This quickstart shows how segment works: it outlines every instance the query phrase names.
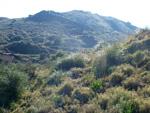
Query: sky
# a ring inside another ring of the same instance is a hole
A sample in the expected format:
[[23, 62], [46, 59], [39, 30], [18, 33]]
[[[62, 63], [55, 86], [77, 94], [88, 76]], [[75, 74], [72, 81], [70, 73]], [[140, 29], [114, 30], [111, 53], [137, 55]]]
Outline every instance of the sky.
[[150, 29], [150, 0], [0, 0], [0, 17], [17, 18], [23, 17], [27, 17], [28, 15], [32, 15], [41, 11], [42, 10], [52, 10], [58, 12], [65, 12], [73, 10], [78, 10], [89, 11], [93, 13], [96, 13], [103, 16], [111, 16], [126, 22], [130, 22], [134, 25], [138, 27], [144, 28], [149, 27]]

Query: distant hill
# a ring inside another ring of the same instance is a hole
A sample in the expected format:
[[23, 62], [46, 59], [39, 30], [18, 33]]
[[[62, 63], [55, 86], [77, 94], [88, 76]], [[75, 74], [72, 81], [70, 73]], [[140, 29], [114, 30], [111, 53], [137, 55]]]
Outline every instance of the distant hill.
[[[30, 16], [26, 18], [10, 19], [1, 17], [0, 20], [0, 48], [1, 52], [11, 53], [18, 54], [39, 54], [43, 53], [48, 54], [54, 53], [58, 50], [63, 50], [69, 52], [75, 52], [85, 48], [91, 48], [98, 44], [100, 42], [104, 41], [108, 43], [112, 44], [116, 42], [125, 40], [129, 34], [134, 34], [137, 29], [137, 27], [128, 22], [127, 23], [112, 17], [106, 17], [95, 14], [88, 12], [75, 10], [70, 12], [60, 13], [52, 11], [42, 11], [34, 15], [28, 15]], [[19, 50], [23, 50], [25, 52], [23, 52]]]

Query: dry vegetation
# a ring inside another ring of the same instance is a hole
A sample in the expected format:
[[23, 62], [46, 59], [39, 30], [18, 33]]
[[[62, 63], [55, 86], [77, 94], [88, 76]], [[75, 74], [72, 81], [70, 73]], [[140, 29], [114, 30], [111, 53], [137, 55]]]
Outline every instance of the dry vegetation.
[[[52, 55], [50, 59], [45, 60], [45, 64], [39, 64], [31, 65], [18, 63], [4, 66], [1, 59], [0, 82], [0, 108], [1, 112], [24, 113], [22, 112], [29, 113], [150, 113], [150, 47], [149, 49], [150, 31], [148, 30], [142, 30], [140, 33], [130, 38], [124, 43], [120, 43], [110, 47], [105, 50], [101, 49], [96, 49], [92, 51], [88, 52], [83, 52], [79, 54], [75, 55], [67, 55], [62, 52]], [[9, 94], [18, 94], [13, 96]], [[9, 97], [11, 99], [8, 101]]]

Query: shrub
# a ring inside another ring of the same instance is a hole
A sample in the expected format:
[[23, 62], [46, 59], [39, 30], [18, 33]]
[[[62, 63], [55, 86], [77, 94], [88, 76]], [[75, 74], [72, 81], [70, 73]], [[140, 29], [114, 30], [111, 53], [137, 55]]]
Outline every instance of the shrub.
[[128, 64], [121, 65], [122, 67], [121, 73], [125, 74], [123, 75], [131, 76], [134, 72], [135, 71], [133, 66], [132, 66]]
[[114, 85], [120, 85], [121, 83], [124, 79], [123, 75], [120, 73], [115, 72], [111, 74], [110, 77], [110, 82]]
[[47, 85], [56, 85], [57, 86], [63, 82], [65, 78], [65, 73], [64, 75], [63, 71], [55, 71], [49, 76], [48, 80]]
[[29, 79], [34, 78], [37, 76], [37, 70], [36, 72], [37, 66], [38, 65], [33, 65], [25, 64], [18, 62], [20, 63], [15, 64], [11, 64], [11, 66], [13, 66], [17, 68], [17, 70], [19, 70], [23, 72], [28, 74], [30, 77], [31, 78]]
[[150, 57], [149, 52], [148, 50], [143, 51], [139, 50], [137, 51], [133, 54], [128, 54], [125, 56], [125, 60], [128, 64], [129, 63], [134, 66], [141, 67], [145, 65], [146, 65], [146, 63], [150, 60], [149, 55]]
[[132, 89], [136, 90], [138, 90], [136, 89], [140, 86], [140, 82], [141, 82], [139, 78], [135, 77], [130, 77], [126, 79], [123, 84], [124, 88], [130, 90], [134, 90]]
[[150, 97], [150, 86], [146, 86], [148, 87], [143, 88], [141, 92], [145, 98], [146, 98]]
[[36, 77], [37, 73], [36, 68], [37, 70], [37, 66], [36, 65], [32, 65], [30, 66], [26, 66], [25, 71], [30, 77], [30, 79]]
[[128, 98], [124, 93], [123, 98], [124, 99], [119, 101], [121, 102], [118, 102], [117, 107], [119, 112], [126, 113], [132, 113], [134, 110], [136, 106], [136, 102], [135, 104], [132, 97], [132, 93], [131, 96], [128, 100]]
[[111, 66], [114, 66], [120, 64], [123, 60], [123, 51], [121, 49], [120, 45], [117, 45], [117, 44], [113, 46], [107, 50], [106, 49], [106, 53], [102, 53], [102, 55], [98, 56], [95, 60], [94, 65], [93, 63], [93, 68], [96, 78], [97, 79], [103, 77], [103, 76], [108, 74], [109, 73], [108, 70]]
[[122, 61], [123, 56], [121, 55], [123, 55], [123, 51], [121, 49], [120, 45], [117, 44], [113, 46], [106, 51], [106, 57], [107, 63], [107, 67], [111, 67], [111, 66], [120, 64]]
[[59, 51], [55, 54], [51, 55], [50, 60], [53, 60], [51, 61], [58, 59], [56, 58], [61, 58], [66, 56], [66, 53], [62, 51]]
[[90, 99], [94, 96], [94, 93], [90, 88], [86, 87], [83, 87], [79, 88], [74, 89], [73, 93], [72, 91], [72, 96], [74, 99], [78, 99], [80, 102], [81, 103], [87, 103], [89, 100]]
[[67, 95], [63, 96], [65, 95], [58, 95], [57, 93], [53, 93], [53, 94], [49, 96], [49, 100], [50, 99], [52, 103], [52, 107], [56, 106], [55, 107], [55, 108], [62, 107], [60, 108], [65, 108], [66, 105], [66, 108], [68, 104], [71, 104], [71, 100]]
[[110, 67], [108, 71], [109, 71], [110, 75], [112, 72], [116, 72], [121, 73], [125, 76], [131, 76], [134, 72], [135, 71], [134, 67], [129, 64], [122, 64], [122, 65]]
[[50, 100], [55, 103], [55, 106], [58, 107], [62, 107], [63, 103], [63, 96], [62, 95], [54, 94], [50, 96]]
[[4, 61], [4, 59], [0, 58], [0, 63], [1, 65]]
[[92, 84], [95, 80], [95, 77], [93, 73], [88, 73], [84, 75], [83, 74], [82, 81], [83, 85], [88, 87], [90, 84], [91, 82]]
[[150, 71], [144, 71], [144, 72], [140, 74], [140, 76], [141, 78], [144, 83], [150, 83]]
[[96, 77], [96, 79], [103, 77], [105, 74], [106, 76], [107, 66], [106, 55], [102, 55], [98, 57], [97, 57], [94, 62], [93, 69], [94, 73]]
[[144, 100], [142, 98], [141, 103], [139, 100], [139, 113], [150, 113], [150, 99], [148, 98]]
[[97, 81], [93, 83], [90, 83], [89, 87], [93, 89], [93, 91], [95, 91], [99, 90], [102, 86], [102, 81], [99, 82]]
[[45, 87], [44, 89], [40, 91], [43, 96], [47, 96], [51, 95], [53, 91], [53, 87]]
[[131, 54], [126, 54], [125, 57], [125, 62], [131, 64], [133, 64], [133, 55]]
[[2, 67], [4, 66], [0, 67], [0, 106], [5, 106], [9, 105], [12, 101], [16, 101], [17, 99], [21, 97], [22, 93], [25, 92], [28, 85], [28, 77], [25, 73], [21, 72], [16, 69], [14, 68], [16, 67]]
[[74, 79], [81, 78], [83, 73], [84, 73], [83, 70], [84, 69], [78, 68], [72, 68], [71, 71], [70, 77]]
[[[92, 103], [95, 103], [96, 105], [100, 105], [100, 108], [103, 110], [107, 111], [111, 111], [112, 113], [116, 113], [117, 112], [112, 112], [113, 109], [114, 110], [118, 112], [121, 112], [123, 108], [125, 110], [127, 106], [124, 105], [127, 103], [131, 103], [131, 108], [134, 108], [135, 105], [136, 107], [135, 109], [139, 109], [137, 108], [139, 106], [136, 106], [137, 104], [134, 100], [134, 99], [139, 97], [138, 96], [134, 91], [131, 95], [131, 92], [126, 90], [121, 87], [112, 87], [114, 88], [110, 88], [105, 91], [105, 93], [101, 93], [95, 97], [92, 101]], [[121, 105], [121, 109], [119, 109], [120, 107]]]
[[138, 63], [141, 61], [142, 58], [143, 60], [144, 54], [143, 52], [138, 50], [138, 52], [137, 50], [134, 54], [134, 61]]
[[82, 106], [80, 112], [85, 113], [100, 113], [100, 110], [101, 112], [100, 106], [93, 104], [86, 104]]
[[73, 90], [74, 86], [71, 82], [67, 82], [59, 89], [58, 94], [61, 94], [70, 96], [70, 95]]
[[150, 61], [146, 63], [145, 67], [147, 71], [150, 71]]
[[79, 68], [77, 67], [81, 68], [85, 67], [84, 59], [81, 55], [77, 55], [77, 56], [70, 58], [66, 58], [61, 61], [56, 67], [56, 68], [61, 69], [65, 71], [69, 70], [74, 67], [75, 67]]
[[70, 108], [69, 113], [78, 113], [79, 112], [81, 108], [80, 104], [76, 104], [78, 105], [70, 105]]
[[107, 109], [110, 98], [108, 95], [104, 94], [105, 95], [100, 95], [99, 98], [99, 102], [98, 102], [101, 108], [105, 110]]

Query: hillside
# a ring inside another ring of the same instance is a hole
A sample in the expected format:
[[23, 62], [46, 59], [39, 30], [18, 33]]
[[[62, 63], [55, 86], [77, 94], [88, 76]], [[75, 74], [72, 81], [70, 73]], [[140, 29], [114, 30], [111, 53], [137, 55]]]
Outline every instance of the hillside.
[[110, 44], [112, 44], [116, 42], [125, 40], [128, 35], [134, 33], [137, 29], [138, 28], [130, 24], [132, 23], [127, 22], [127, 23], [117, 19], [111, 17], [107, 17], [101, 16], [97, 14], [93, 14], [89, 12], [81, 11], [74, 10], [69, 12], [62, 13], [51, 11], [42, 11], [34, 15], [29, 15], [29, 17], [25, 18], [10, 19], [6, 18], [0, 18], [0, 52], [2, 53], [16, 55], [19, 57], [25, 56], [30, 58], [30, 54], [31, 55], [36, 59], [38, 60], [40, 58], [40, 54], [44, 53], [47, 57], [51, 54], [55, 53], [59, 50], [61, 50], [69, 52], [76, 52], [85, 48], [92, 48], [99, 43], [104, 41]]
[[0, 67], [0, 108], [1, 112], [18, 113], [85, 113], [129, 113], [150, 113], [150, 45], [149, 47], [150, 39], [150, 30], [141, 30], [139, 34], [136, 34], [129, 37], [128, 40], [122, 43], [118, 43], [112, 46], [107, 46], [107, 44], [103, 43], [98, 47], [90, 51], [84, 51], [76, 54], [68, 55], [63, 52], [58, 52], [55, 54], [51, 55], [51, 57], [43, 62], [43, 64], [23, 64], [21, 63], [11, 64], [7, 66], [3, 65], [2, 58], [0, 61], [1, 62]]

